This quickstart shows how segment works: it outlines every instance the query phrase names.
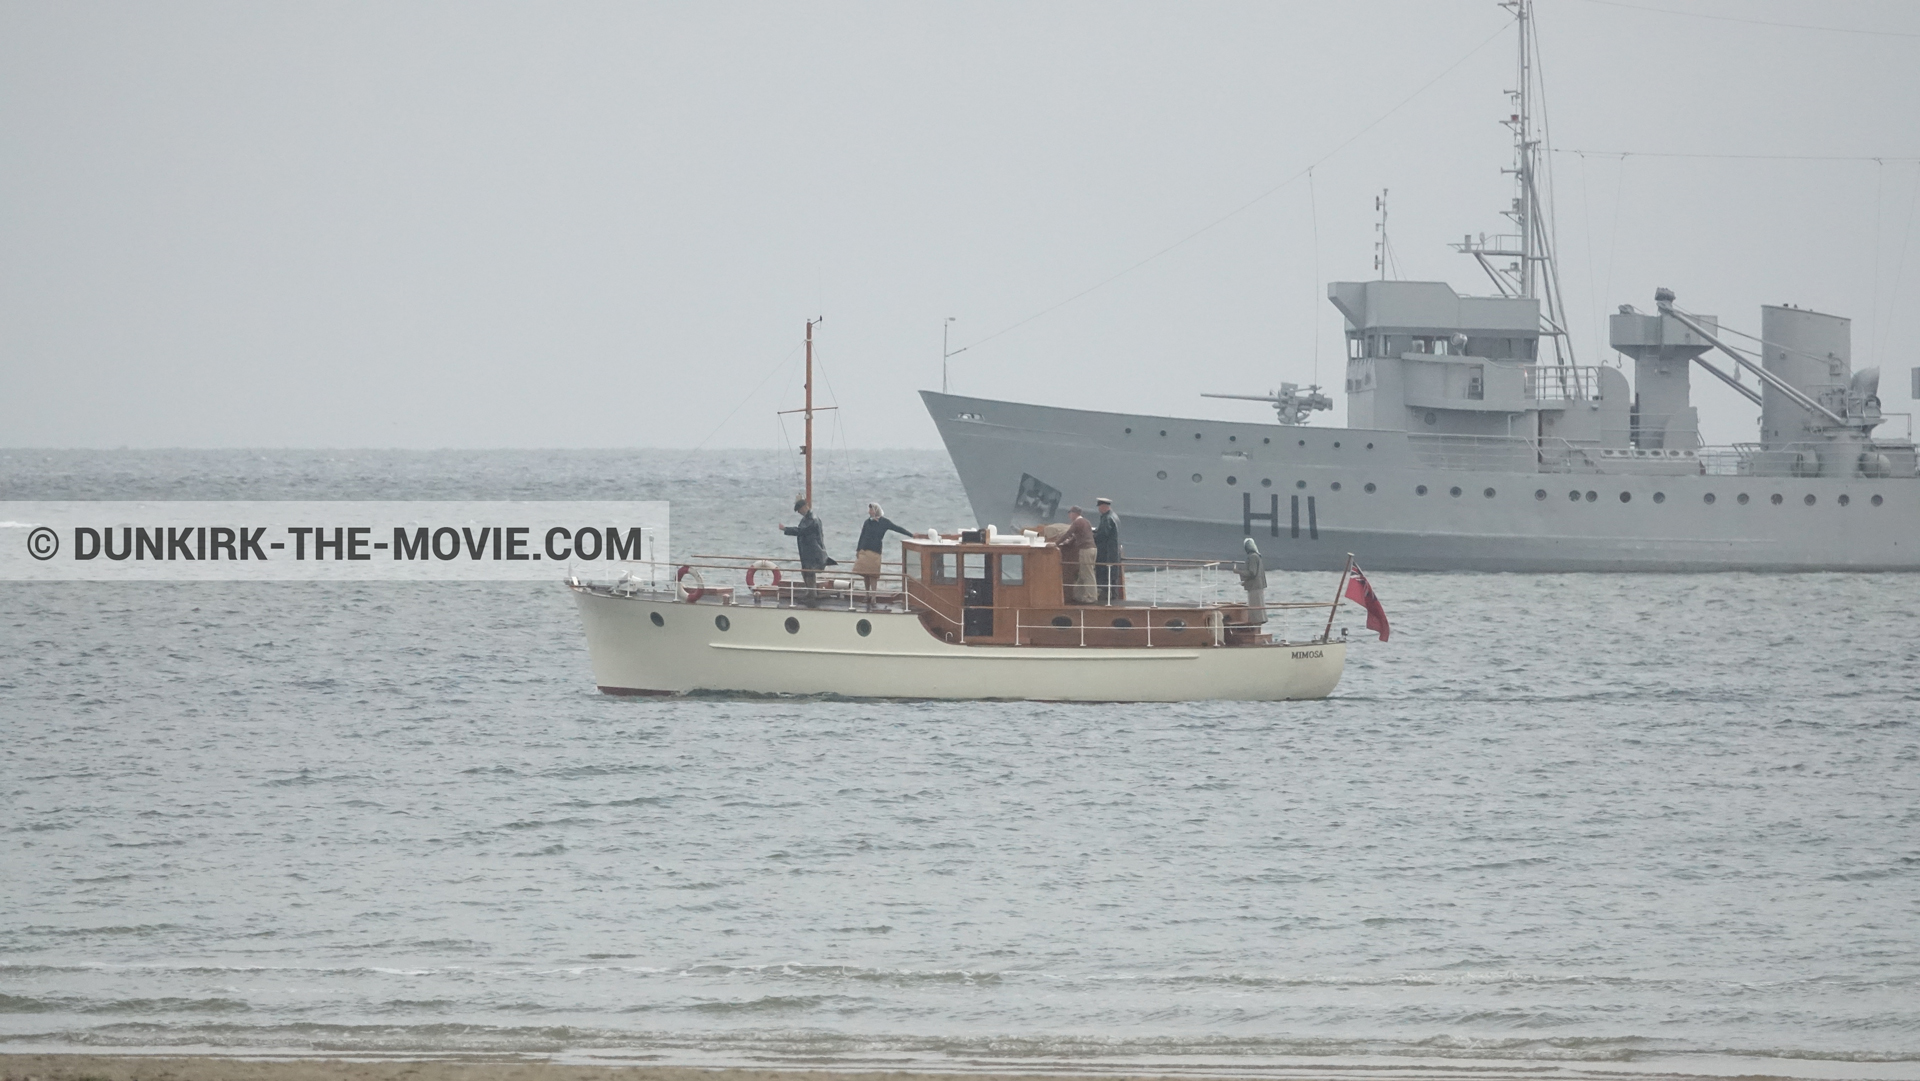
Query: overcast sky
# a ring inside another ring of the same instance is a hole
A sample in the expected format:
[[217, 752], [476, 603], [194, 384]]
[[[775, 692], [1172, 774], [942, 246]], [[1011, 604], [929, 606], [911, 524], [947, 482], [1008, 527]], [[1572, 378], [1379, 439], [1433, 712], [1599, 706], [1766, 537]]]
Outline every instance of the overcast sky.
[[[953, 387], [964, 393], [1108, 409], [1264, 420], [1266, 407], [1197, 397], [1343, 378], [1340, 316], [1324, 299], [1326, 281], [1371, 277], [1375, 194], [1390, 188], [1390, 232], [1403, 275], [1485, 292], [1476, 266], [1443, 246], [1466, 232], [1496, 232], [1509, 190], [1505, 90], [1514, 84], [1511, 20], [1492, 0], [1303, 0], [1294, 3], [444, 4], [4, 3], [0, 22], [0, 446], [779, 447], [777, 411], [798, 406], [803, 321], [820, 314], [821, 401], [842, 406], [821, 442], [855, 447], [938, 446], [915, 390], [939, 386], [942, 320], [953, 315]], [[1855, 366], [1881, 363], [1888, 409], [1909, 409], [1907, 370], [1920, 362], [1920, 4], [1890, 0], [1539, 0], [1538, 13], [1553, 142], [1554, 168], [1564, 277], [1581, 363], [1608, 361], [1603, 314], [1669, 285], [1687, 307], [1757, 333], [1759, 304], [1787, 302], [1853, 317]], [[1753, 408], [1699, 374], [1694, 390], [1710, 442], [1753, 439]], [[1186, 243], [1061, 306], [1318, 162], [1317, 168]], [[1656, 157], [1679, 154], [1880, 157], [1871, 161]]]

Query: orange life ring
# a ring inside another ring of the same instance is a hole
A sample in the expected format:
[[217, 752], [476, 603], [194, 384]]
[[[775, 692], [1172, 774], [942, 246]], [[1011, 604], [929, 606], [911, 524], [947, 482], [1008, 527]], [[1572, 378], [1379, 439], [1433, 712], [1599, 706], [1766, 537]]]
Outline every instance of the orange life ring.
[[761, 570], [771, 570], [771, 585], [777, 590], [783, 583], [782, 573], [779, 568], [768, 561], [762, 561], [756, 563], [748, 569], [746, 576], [746, 584], [751, 591], [755, 586], [757, 575]]
[[[678, 587], [684, 591], [687, 603], [696, 603], [706, 591], [703, 578], [697, 570], [690, 565], [683, 565], [678, 568], [675, 581]], [[691, 574], [696, 584], [691, 587], [685, 586], [682, 581]]]

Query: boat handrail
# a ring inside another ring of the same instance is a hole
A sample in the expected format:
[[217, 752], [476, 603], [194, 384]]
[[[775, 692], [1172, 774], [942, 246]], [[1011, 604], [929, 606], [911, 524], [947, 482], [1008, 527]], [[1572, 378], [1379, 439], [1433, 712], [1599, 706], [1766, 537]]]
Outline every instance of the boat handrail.
[[[1267, 632], [1267, 622], [1225, 622], [1227, 607], [1174, 609], [1136, 608], [1092, 605], [1071, 607], [1066, 611], [1047, 609], [1047, 623], [1026, 623], [1027, 609], [1014, 609], [1015, 645], [1027, 644], [1028, 636], [1024, 632], [1078, 630], [1078, 645], [1085, 648], [1089, 613], [1112, 613], [1117, 618], [1126, 618], [1121, 613], [1161, 612], [1195, 612], [1202, 615], [1203, 622], [1175, 628], [1164, 622], [1159, 626], [1163, 636], [1183, 634], [1188, 631], [1211, 631], [1211, 646], [1225, 646], [1227, 631]], [[1148, 649], [1170, 643], [1154, 641], [1155, 622], [1147, 617], [1141, 626], [1093, 626], [1093, 630], [1100, 634], [1124, 640], [1138, 633]], [[1235, 606], [1236, 610], [1276, 612], [1332, 608], [1332, 602], [1279, 602], [1254, 609], [1245, 605]], [[1073, 621], [1064, 627], [1053, 621], [1065, 615]], [[1276, 645], [1291, 644], [1284, 634], [1273, 639]], [[1172, 644], [1190, 648], [1198, 643], [1181, 641]], [[1323, 642], [1326, 638], [1317, 636], [1304, 642]]]

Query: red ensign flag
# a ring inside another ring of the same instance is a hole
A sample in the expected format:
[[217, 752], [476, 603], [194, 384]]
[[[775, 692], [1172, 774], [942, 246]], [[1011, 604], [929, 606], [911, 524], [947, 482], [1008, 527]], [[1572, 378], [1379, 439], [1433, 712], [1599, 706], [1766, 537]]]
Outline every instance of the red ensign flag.
[[1352, 565], [1345, 593], [1347, 598], [1364, 606], [1367, 612], [1367, 628], [1378, 633], [1380, 641], [1387, 642], [1389, 635], [1389, 623], [1383, 608], [1364, 574], [1356, 563]]

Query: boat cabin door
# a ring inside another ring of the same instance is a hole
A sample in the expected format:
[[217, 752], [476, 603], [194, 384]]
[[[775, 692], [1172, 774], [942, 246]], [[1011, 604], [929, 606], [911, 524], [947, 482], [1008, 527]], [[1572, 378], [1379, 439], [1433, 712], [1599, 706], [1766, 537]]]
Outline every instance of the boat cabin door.
[[961, 553], [962, 575], [963, 632], [966, 637], [993, 637], [993, 624], [994, 584], [991, 572], [991, 561], [987, 553]]

